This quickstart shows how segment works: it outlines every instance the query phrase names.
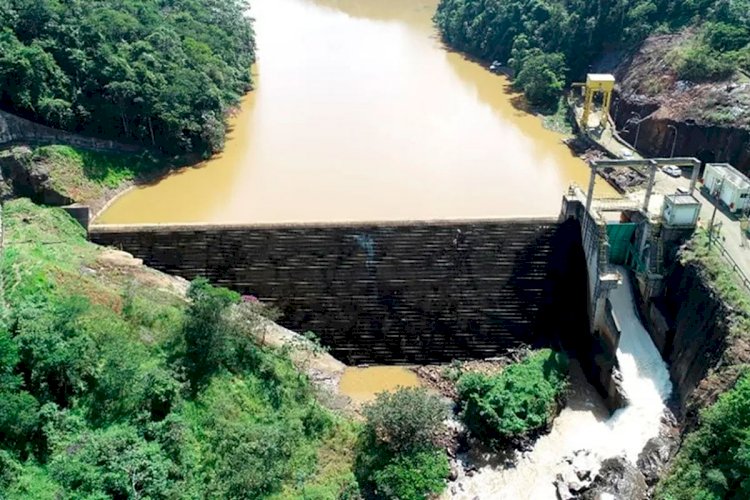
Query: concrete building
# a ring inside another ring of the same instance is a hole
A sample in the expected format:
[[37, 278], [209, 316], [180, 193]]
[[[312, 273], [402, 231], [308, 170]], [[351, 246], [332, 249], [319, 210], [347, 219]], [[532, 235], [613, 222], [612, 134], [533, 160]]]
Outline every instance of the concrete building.
[[721, 201], [731, 212], [740, 214], [750, 209], [750, 179], [730, 165], [725, 163], [719, 164], [715, 163], [706, 165], [703, 181], [703, 185], [710, 195]]
[[699, 201], [693, 196], [689, 194], [673, 194], [665, 196], [662, 208], [662, 219], [665, 226], [672, 227], [695, 227], [700, 213], [701, 205]]

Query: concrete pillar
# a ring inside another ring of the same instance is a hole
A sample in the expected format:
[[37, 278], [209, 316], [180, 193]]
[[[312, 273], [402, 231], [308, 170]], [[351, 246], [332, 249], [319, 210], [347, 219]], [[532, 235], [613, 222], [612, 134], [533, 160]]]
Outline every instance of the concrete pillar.
[[609, 114], [611, 105], [612, 92], [613, 91], [609, 90], [604, 92], [604, 98], [602, 114], [603, 118], [606, 122]]
[[592, 162], [589, 166], [591, 170], [586, 202], [586, 209], [587, 213], [590, 210], [593, 198], [596, 178], [597, 167], [595, 162]]
[[583, 110], [582, 123], [583, 130], [585, 133], [589, 126], [589, 120], [591, 109], [593, 102], [593, 96], [594, 92], [587, 86], [585, 89], [584, 106]]
[[648, 208], [650, 200], [653, 190], [657, 168], [657, 164], [654, 160], [650, 160], [650, 167], [649, 178], [645, 198], [643, 208], [644, 213], [648, 213]]
[[693, 168], [689, 190], [689, 193], [692, 195], [695, 189], [701, 165], [701, 162], [695, 159], [693, 163]]

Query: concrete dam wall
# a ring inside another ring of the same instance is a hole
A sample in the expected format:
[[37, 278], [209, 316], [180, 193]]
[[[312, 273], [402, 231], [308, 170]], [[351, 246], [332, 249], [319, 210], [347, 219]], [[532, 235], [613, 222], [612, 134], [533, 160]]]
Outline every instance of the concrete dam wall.
[[564, 336], [588, 336], [586, 267], [577, 220], [560, 223], [555, 219], [510, 220], [363, 224], [248, 226], [93, 226], [90, 233], [92, 241], [126, 250], [155, 268], [190, 279], [198, 276], [279, 306], [285, 314], [280, 323], [296, 331], [314, 331], [336, 356], [350, 363], [418, 363], [493, 356], [518, 344], [546, 345]]

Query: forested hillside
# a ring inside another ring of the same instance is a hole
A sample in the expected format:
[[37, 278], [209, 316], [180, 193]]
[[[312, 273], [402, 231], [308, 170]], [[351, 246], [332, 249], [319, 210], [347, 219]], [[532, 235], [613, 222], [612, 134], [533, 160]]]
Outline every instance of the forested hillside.
[[0, 107], [51, 126], [102, 137], [137, 142], [169, 152], [216, 152], [223, 147], [226, 113], [251, 86], [250, 67], [254, 60], [254, 37], [245, 1], [236, 0], [1, 0], [0, 5]]
[[318, 404], [307, 377], [294, 368], [287, 352], [262, 346], [253, 335], [254, 315], [249, 311], [264, 312], [259, 304], [237, 306], [239, 295], [196, 280], [185, 297], [181, 282], [136, 264], [130, 257], [87, 243], [84, 230], [59, 209], [38, 207], [23, 198], [4, 204], [5, 247], [1, 261], [5, 295], [0, 310], [0, 499], [149, 499], [264, 498], [281, 492], [303, 486], [318, 498], [331, 498], [355, 480], [350, 472], [319, 472], [317, 455], [334, 445], [351, 450], [352, 435], [345, 423]]
[[585, 0], [441, 0], [435, 19], [444, 39], [450, 46], [487, 61], [498, 60], [511, 66], [516, 75], [516, 84], [534, 105], [553, 106], [567, 82], [583, 78], [589, 66], [606, 51], [634, 48], [650, 34], [670, 32], [692, 26], [696, 33], [685, 46], [679, 48], [668, 61], [683, 79], [697, 81], [726, 77], [738, 68], [750, 69], [750, 0], [616, 0], [605, 2], [592, 2]]

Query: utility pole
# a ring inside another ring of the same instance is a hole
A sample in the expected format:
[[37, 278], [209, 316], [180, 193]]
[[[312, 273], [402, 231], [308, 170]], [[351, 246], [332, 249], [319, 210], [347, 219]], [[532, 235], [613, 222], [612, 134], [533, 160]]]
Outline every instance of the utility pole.
[[717, 210], [717, 205], [715, 202], [711, 220], [709, 225], [708, 244], [709, 248], [711, 247], [713, 238], [714, 223], [715, 217]]
[[711, 219], [709, 226], [709, 238], [708, 245], [710, 249], [713, 241], [714, 223], [719, 201], [720, 200], [721, 190], [725, 179], [720, 179], [718, 183], [717, 190], [719, 194], [718, 198], [712, 201], [714, 207]]
[[643, 120], [639, 114], [635, 112], [631, 112], [631, 118], [625, 124], [633, 124], [637, 125], [636, 137], [633, 145], [633, 149], [637, 151], [638, 149], [638, 144], [640, 132], [640, 128]]

